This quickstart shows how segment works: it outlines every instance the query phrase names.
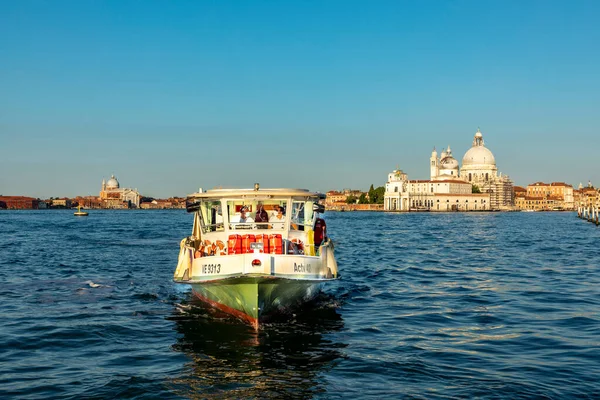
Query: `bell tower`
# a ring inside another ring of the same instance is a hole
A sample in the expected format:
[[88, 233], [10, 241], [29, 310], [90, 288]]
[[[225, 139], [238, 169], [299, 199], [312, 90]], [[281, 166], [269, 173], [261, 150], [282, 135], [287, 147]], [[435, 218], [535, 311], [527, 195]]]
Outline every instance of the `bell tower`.
[[430, 159], [430, 179], [432, 180], [439, 175], [439, 160], [437, 156], [437, 152], [434, 146]]

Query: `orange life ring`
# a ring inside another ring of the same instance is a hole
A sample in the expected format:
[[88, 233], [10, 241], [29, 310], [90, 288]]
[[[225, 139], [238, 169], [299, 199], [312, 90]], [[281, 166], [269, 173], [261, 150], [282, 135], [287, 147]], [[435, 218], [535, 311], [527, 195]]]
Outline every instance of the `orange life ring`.
[[216, 245], [209, 240], [204, 240], [201, 246], [201, 252], [202, 252], [204, 256], [211, 256], [215, 254]]
[[221, 255], [225, 255], [227, 254], [227, 250], [223, 241], [219, 240], [217, 240], [216, 243], [215, 254]]

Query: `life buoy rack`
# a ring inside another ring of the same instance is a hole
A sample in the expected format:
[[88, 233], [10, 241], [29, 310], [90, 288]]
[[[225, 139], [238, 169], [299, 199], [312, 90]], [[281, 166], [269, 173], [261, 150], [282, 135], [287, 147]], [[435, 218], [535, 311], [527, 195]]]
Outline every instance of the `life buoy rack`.
[[227, 253], [227, 249], [223, 241], [219, 240], [218, 239], [215, 243], [216, 245], [215, 254], [222, 255], [226, 255]]
[[201, 253], [205, 256], [210, 256], [214, 255], [215, 251], [216, 245], [209, 240], [205, 240], [202, 242], [201, 249]]
[[227, 255], [227, 249], [223, 241], [219, 240], [212, 242], [208, 239], [201, 242], [199, 249], [194, 253], [194, 258], [204, 257], [218, 255]]
[[288, 254], [304, 254], [304, 242], [298, 238], [294, 238], [289, 241], [288, 252]]

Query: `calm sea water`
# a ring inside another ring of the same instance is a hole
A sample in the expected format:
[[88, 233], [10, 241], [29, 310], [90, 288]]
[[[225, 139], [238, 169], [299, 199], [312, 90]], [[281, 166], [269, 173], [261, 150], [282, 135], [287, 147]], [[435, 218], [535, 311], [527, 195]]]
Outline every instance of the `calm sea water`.
[[213, 317], [191, 299], [189, 287], [170, 282], [177, 260], [179, 240], [191, 231], [192, 216], [182, 211], [91, 211], [88, 218], [74, 218], [71, 211], [0, 211], [0, 398], [103, 398], [412, 398], [417, 399], [490, 398], [600, 398], [600, 228], [576, 218], [573, 213], [503, 213], [444, 214], [326, 213], [329, 231], [334, 238], [342, 279], [328, 286], [317, 300], [290, 318], [266, 325], [257, 333], [243, 324]]

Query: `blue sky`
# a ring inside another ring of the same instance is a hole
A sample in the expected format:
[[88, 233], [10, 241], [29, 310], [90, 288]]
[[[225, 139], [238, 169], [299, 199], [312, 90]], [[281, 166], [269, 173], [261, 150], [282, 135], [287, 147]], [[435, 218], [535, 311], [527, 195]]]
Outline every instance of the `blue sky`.
[[102, 179], [115, 174], [123, 187], [137, 188], [142, 194], [156, 197], [183, 196], [202, 187], [250, 187], [257, 181], [264, 187], [298, 187], [323, 191], [384, 185], [388, 173], [398, 165], [413, 179], [428, 179], [430, 150], [450, 145], [460, 162], [479, 126], [500, 170], [521, 186], [536, 181], [600, 182], [598, 146], [600, 105], [600, 2], [594, 1], [201, 1], [0, 1], [0, 194], [42, 197], [98, 194]]

